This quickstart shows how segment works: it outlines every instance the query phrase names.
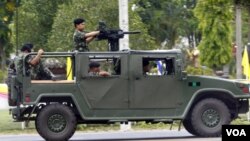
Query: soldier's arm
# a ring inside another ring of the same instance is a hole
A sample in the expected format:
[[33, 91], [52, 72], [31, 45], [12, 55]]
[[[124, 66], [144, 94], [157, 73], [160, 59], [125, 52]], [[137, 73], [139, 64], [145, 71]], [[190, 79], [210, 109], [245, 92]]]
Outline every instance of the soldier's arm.
[[92, 41], [95, 37], [96, 36], [101, 32], [98, 31], [93, 31], [85, 34], [86, 42], [88, 43]]
[[33, 66], [37, 65], [39, 62], [42, 55], [44, 51], [41, 49], [40, 48], [36, 56], [30, 61], [29, 60], [29, 64], [31, 64]]
[[89, 37], [87, 37], [86, 40], [87, 43], [91, 42], [95, 37], [93, 36]]
[[93, 32], [85, 33], [85, 38], [87, 39], [89, 37], [94, 37], [100, 33], [100, 31], [91, 31]]
[[100, 76], [104, 76], [105, 77], [110, 76], [110, 73], [109, 73], [105, 71], [100, 71], [99, 74]]

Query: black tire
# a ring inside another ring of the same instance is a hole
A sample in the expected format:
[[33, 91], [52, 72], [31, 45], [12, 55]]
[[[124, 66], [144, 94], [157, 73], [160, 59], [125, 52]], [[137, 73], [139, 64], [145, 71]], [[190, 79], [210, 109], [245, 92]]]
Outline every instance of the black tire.
[[52, 104], [43, 108], [36, 118], [36, 127], [37, 131], [45, 140], [50, 141], [66, 141], [70, 138], [71, 138], [74, 133], [76, 129], [76, 126], [77, 124], [75, 115], [70, 108], [64, 105], [60, 104]]
[[189, 119], [184, 119], [183, 121], [183, 125], [184, 127], [190, 134], [197, 135], [197, 134], [194, 129], [192, 125], [191, 124], [191, 120]]
[[221, 135], [221, 133], [222, 125], [231, 123], [230, 112], [228, 108], [225, 104], [225, 103], [220, 100], [213, 98], [206, 98], [208, 99], [204, 99], [196, 104], [191, 112], [190, 125], [191, 127], [188, 129], [196, 135], [198, 136], [207, 137], [216, 137]]

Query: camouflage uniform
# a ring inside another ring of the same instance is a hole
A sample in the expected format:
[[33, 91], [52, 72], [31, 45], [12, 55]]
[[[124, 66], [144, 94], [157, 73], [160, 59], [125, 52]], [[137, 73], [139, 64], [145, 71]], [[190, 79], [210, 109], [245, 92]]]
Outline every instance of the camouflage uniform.
[[74, 33], [73, 38], [74, 42], [75, 50], [82, 52], [88, 52], [89, 50], [87, 46], [86, 40], [85, 37], [86, 32], [82, 31], [80, 31], [76, 30]]
[[[23, 64], [24, 58], [28, 55], [26, 53], [22, 53], [22, 52], [18, 55], [19, 56], [14, 59], [19, 61], [16, 61], [15, 67], [16, 66], [17, 66], [17, 70], [18, 72], [17, 73], [23, 72]], [[25, 63], [26, 67], [25, 65], [25, 68], [30, 69], [30, 67], [28, 63]], [[32, 57], [31, 56], [29, 56], [29, 57], [25, 59], [30, 60], [28, 59]], [[28, 62], [27, 60], [26, 62]], [[27, 72], [26, 73], [27, 75]]]
[[[27, 71], [26, 70], [26, 74], [30, 74], [31, 75], [31, 79], [34, 80], [48, 80], [52, 79], [53, 74], [52, 73], [49, 69], [44, 67], [42, 63], [43, 62], [39, 62], [37, 65], [33, 66], [30, 63], [34, 57], [34, 56], [29, 55], [30, 56], [26, 57], [27, 55], [28, 54], [22, 53], [20, 53], [19, 57], [23, 59], [22, 60], [25, 58], [26, 59], [25, 62], [26, 66], [25, 67]], [[17, 65], [22, 67], [22, 64]]]

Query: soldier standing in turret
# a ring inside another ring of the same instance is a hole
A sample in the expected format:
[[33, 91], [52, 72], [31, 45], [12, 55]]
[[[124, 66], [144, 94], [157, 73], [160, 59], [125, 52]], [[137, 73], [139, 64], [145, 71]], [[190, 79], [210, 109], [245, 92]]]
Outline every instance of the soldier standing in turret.
[[89, 32], [84, 31], [85, 27], [85, 20], [81, 18], [78, 18], [74, 20], [75, 31], [73, 37], [73, 38], [75, 49], [76, 50], [80, 52], [85, 52], [89, 51], [89, 49], [87, 45], [90, 42], [100, 33], [99, 31], [95, 31]]

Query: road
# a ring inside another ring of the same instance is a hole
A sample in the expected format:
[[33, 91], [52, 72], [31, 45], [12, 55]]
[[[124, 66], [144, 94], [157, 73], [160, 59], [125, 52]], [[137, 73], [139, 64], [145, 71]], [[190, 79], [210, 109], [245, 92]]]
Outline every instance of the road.
[[[118, 141], [168, 141], [221, 141], [221, 138], [198, 138], [193, 136], [186, 131], [184, 130], [179, 131], [159, 130], [153, 131], [127, 131], [123, 132], [119, 131], [109, 132], [96, 132], [86, 133], [78, 132], [69, 140], [72, 141], [111, 141], [109, 140]], [[24, 135], [0, 135], [0, 140], [3, 141], [43, 141], [43, 140], [39, 135], [35, 134], [27, 135], [28, 134]]]

